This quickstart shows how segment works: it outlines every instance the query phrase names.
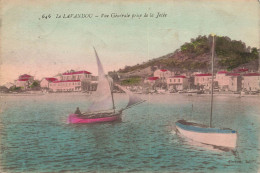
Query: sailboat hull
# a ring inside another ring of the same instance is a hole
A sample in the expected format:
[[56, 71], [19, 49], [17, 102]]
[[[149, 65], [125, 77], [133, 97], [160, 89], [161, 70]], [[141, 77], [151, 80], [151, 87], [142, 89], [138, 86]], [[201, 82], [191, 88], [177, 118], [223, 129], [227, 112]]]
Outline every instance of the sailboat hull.
[[187, 123], [185, 124], [183, 120], [179, 120], [181, 121], [176, 122], [176, 128], [178, 133], [185, 137], [194, 141], [199, 142], [205, 144], [212, 145], [220, 147], [225, 147], [234, 149], [236, 147], [237, 135], [236, 131], [229, 129], [221, 129], [217, 128], [201, 127], [194, 123]]
[[95, 123], [110, 122], [117, 121], [121, 120], [121, 114], [117, 114], [105, 117], [96, 117], [86, 118], [82, 116], [80, 116], [77, 114], [70, 114], [68, 118], [68, 123], [77, 124], [88, 124]]

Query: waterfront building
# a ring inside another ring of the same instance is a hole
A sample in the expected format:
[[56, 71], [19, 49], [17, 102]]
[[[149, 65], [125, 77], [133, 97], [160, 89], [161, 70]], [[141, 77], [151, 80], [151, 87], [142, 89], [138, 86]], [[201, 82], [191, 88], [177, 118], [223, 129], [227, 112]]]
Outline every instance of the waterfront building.
[[[70, 71], [72, 72], [67, 72], [60, 75], [59, 76], [59, 80], [48, 81], [49, 89], [54, 92], [58, 92], [75, 91], [88, 91], [93, 89], [92, 85], [91, 84], [92, 78], [93, 78], [90, 72], [86, 71]], [[43, 85], [47, 86], [47, 82], [46, 81], [42, 81], [44, 82]]]
[[159, 77], [149, 77], [145, 79], [144, 82], [145, 83], [149, 83], [147, 84], [153, 85], [157, 82], [155, 81], [158, 81]]
[[219, 89], [222, 90], [226, 91], [228, 90], [229, 82], [229, 76], [228, 78], [226, 74], [229, 72], [225, 71], [218, 71], [216, 75], [216, 79], [215, 80], [218, 84]]
[[183, 90], [188, 89], [189, 85], [189, 81], [187, 77], [183, 75], [177, 75], [179, 76], [175, 76], [167, 78], [167, 84], [168, 90], [172, 90], [173, 89], [179, 91]]
[[50, 77], [48, 78], [43, 78], [40, 83], [41, 88], [49, 89], [49, 87], [50, 83], [51, 83], [58, 80], [57, 78]]
[[82, 82], [79, 80], [68, 80], [58, 81], [56, 80], [49, 84], [49, 87], [51, 91], [56, 92], [74, 91], [81, 91], [82, 89]]
[[64, 73], [61, 75], [61, 79], [59, 79], [63, 81], [68, 80], [91, 80], [91, 73], [87, 71], [74, 71], [72, 72], [68, 72]]
[[194, 79], [194, 85], [201, 89], [210, 89], [211, 85], [211, 78], [212, 74], [206, 73], [208, 74], [195, 74]]
[[227, 79], [228, 83], [228, 90], [230, 91], [237, 92], [235, 91], [240, 91], [242, 87], [242, 79], [239, 73], [227, 73], [225, 77]]
[[147, 90], [143, 92], [149, 93], [149, 91], [150, 93], [152, 89], [153, 91], [156, 87], [156, 84], [157, 86], [159, 82], [159, 78], [157, 77], [149, 77], [145, 79], [144, 78], [143, 90]]
[[27, 74], [23, 74], [22, 76], [21, 74], [17, 80], [15, 80], [15, 85], [16, 87], [20, 87], [24, 90], [28, 89], [30, 85], [33, 82], [34, 78], [33, 76]]
[[87, 90], [90, 91], [95, 91], [97, 89], [98, 81], [98, 76], [91, 76], [91, 80], [90, 85], [89, 84]]
[[243, 87], [242, 85], [243, 89], [245, 89], [247, 91], [259, 91], [260, 89], [260, 73], [246, 73], [248, 74], [244, 74], [243, 77]]
[[216, 75], [216, 79], [218, 86], [219, 89], [223, 91], [232, 91], [237, 92], [235, 91], [240, 91], [242, 87], [242, 79], [240, 73], [245, 71], [248, 69], [238, 69], [239, 73], [230, 73], [226, 71], [219, 71]]

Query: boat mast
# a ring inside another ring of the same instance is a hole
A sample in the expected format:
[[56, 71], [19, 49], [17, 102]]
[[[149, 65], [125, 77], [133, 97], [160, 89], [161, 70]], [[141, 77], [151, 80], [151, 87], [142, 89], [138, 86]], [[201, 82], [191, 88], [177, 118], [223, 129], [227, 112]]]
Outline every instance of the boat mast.
[[214, 81], [214, 51], [215, 53], [214, 46], [214, 36], [216, 35], [212, 34], [210, 35], [213, 37], [212, 50], [212, 58], [211, 56], [212, 60], [211, 58], [212, 64], [211, 62], [212, 66], [212, 70], [211, 68], [212, 74], [211, 89], [211, 106], [210, 121], [210, 127], [212, 127], [212, 119], [213, 105], [213, 94], [214, 88], [213, 90], [214, 83], [213, 85]]
[[110, 88], [112, 98], [113, 108], [115, 114], [115, 107], [113, 94], [112, 87], [113, 83], [112, 82]]

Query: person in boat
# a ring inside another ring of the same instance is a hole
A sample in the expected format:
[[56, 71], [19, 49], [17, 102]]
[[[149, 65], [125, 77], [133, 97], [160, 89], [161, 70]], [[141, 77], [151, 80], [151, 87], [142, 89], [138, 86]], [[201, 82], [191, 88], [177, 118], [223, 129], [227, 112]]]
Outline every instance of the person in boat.
[[79, 107], [77, 107], [75, 113], [76, 114], [81, 115], [81, 110], [80, 112]]

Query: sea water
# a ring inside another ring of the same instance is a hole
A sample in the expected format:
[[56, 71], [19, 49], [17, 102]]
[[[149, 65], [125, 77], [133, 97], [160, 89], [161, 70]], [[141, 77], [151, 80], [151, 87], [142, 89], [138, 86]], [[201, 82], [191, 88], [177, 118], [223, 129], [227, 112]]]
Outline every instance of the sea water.
[[[174, 130], [174, 123], [181, 118], [209, 125], [210, 105], [210, 96], [199, 95], [195, 96], [189, 96], [177, 94], [161, 95], [138, 95], [147, 101], [124, 111], [122, 115], [122, 122], [93, 124], [67, 124], [67, 116], [79, 107], [81, 111], [86, 110], [91, 101], [91, 97], [83, 94], [48, 94], [33, 96], [1, 96], [0, 129], [1, 148], [0, 159], [0, 172], [127, 172], [257, 172], [259, 163], [259, 140], [260, 126], [259, 121], [260, 111], [259, 107], [260, 103], [259, 97], [214, 96], [213, 125], [217, 127], [230, 128], [239, 132], [236, 151], [224, 151], [196, 144], [177, 135]], [[127, 97], [123, 94], [115, 94], [117, 108], [124, 107], [127, 103]]]

